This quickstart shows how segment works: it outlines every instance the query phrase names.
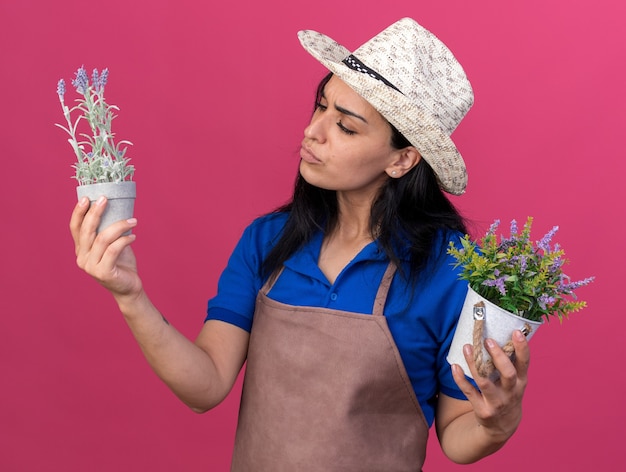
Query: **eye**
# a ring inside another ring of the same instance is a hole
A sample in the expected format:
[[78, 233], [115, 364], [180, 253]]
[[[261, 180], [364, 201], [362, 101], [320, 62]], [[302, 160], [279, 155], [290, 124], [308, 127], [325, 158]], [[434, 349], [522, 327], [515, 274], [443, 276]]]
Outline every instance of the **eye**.
[[316, 102], [315, 106], [316, 112], [317, 110], [324, 111], [327, 109], [327, 105], [322, 104], [321, 101], [317, 101], [319, 102]]
[[341, 129], [341, 131], [348, 135], [352, 135], [356, 134], [356, 132], [345, 127], [340, 120], [340, 121], [337, 122], [337, 126]]

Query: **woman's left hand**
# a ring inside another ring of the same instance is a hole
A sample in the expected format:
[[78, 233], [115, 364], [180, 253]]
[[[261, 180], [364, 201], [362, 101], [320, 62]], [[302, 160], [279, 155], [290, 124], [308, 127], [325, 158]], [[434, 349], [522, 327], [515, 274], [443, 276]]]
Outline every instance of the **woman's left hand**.
[[512, 340], [515, 351], [515, 362], [511, 361], [505, 352], [492, 340], [485, 340], [486, 348], [493, 361], [495, 368], [499, 371], [500, 377], [494, 381], [478, 374], [473, 358], [473, 347], [469, 345], [464, 346], [464, 355], [478, 389], [470, 383], [459, 365], [452, 365], [452, 373], [455, 381], [469, 401], [455, 399], [440, 392], [436, 416], [436, 429], [442, 449], [448, 458], [458, 463], [472, 463], [500, 449], [513, 434], [519, 425], [522, 417], [522, 401], [527, 382], [527, 376], [530, 356], [527, 340], [520, 330], [513, 333]]
[[469, 345], [464, 346], [464, 356], [469, 366], [478, 390], [467, 380], [460, 366], [453, 366], [452, 372], [455, 381], [473, 406], [474, 413], [479, 424], [495, 437], [500, 437], [504, 442], [512, 435], [520, 423], [522, 414], [522, 401], [527, 382], [527, 377], [530, 358], [530, 354], [527, 340], [521, 331], [517, 330], [512, 334], [512, 340], [515, 351], [513, 362], [494, 340], [489, 339], [485, 340], [485, 346], [500, 376], [495, 382], [478, 374], [473, 358], [473, 347]]

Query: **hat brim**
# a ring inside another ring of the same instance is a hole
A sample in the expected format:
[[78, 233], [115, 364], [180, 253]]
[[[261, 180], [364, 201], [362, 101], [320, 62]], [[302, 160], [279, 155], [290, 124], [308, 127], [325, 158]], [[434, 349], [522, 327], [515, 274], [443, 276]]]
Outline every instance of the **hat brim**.
[[433, 169], [443, 190], [454, 195], [464, 194], [467, 183], [467, 171], [463, 158], [448, 134], [442, 130], [436, 119], [420, 106], [400, 92], [367, 74], [353, 70], [342, 61], [351, 54], [349, 50], [327, 36], [314, 31], [306, 30], [297, 34], [304, 49], [373, 106], [384, 117], [406, 137]]

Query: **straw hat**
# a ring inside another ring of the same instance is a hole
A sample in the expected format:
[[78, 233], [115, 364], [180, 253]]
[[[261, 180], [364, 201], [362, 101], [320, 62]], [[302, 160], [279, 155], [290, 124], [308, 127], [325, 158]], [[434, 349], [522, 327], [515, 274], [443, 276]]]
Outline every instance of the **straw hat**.
[[410, 18], [404, 18], [393, 24], [361, 46], [352, 53], [332, 39], [318, 32], [307, 30], [298, 32], [299, 40], [308, 52], [370, 103], [414, 145], [436, 173], [443, 190], [456, 195], [464, 193], [467, 182], [466, 166], [450, 136], [473, 103], [473, 91], [464, 71], [449, 49], [435, 36]]

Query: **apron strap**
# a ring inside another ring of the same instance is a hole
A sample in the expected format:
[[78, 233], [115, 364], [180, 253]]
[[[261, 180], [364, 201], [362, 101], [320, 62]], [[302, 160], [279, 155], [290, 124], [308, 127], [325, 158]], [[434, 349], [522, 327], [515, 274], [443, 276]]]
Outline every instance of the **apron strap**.
[[374, 303], [372, 314], [375, 316], [384, 316], [384, 308], [386, 301], [389, 289], [397, 268], [396, 265], [390, 262], [384, 274], [380, 284], [378, 290]]
[[265, 295], [267, 296], [267, 295], [273, 286], [274, 284], [282, 273], [284, 269], [284, 266], [281, 266], [280, 269], [275, 270], [269, 277], [265, 283], [262, 287], [260, 291]]

